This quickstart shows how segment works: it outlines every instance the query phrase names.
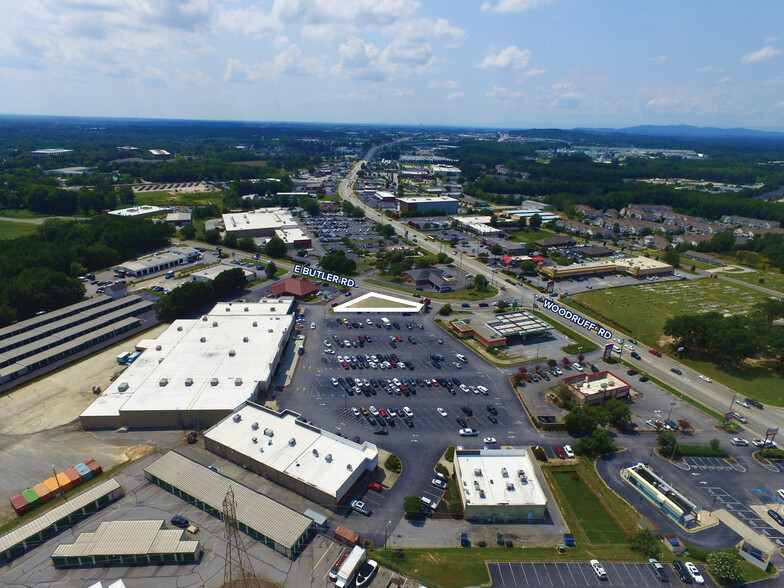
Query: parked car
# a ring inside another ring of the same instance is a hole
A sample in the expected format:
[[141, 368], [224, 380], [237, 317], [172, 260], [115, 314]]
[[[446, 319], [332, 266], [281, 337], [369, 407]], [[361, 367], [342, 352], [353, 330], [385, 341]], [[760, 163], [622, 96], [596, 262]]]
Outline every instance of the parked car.
[[463, 406], [462, 408], [461, 406], [461, 411], [468, 417], [469, 417], [473, 416], [473, 412], [469, 407], [465, 406]]
[[591, 567], [596, 575], [600, 580], [608, 580], [607, 575], [605, 570], [600, 562], [593, 558], [590, 562]]
[[694, 583], [697, 584], [703, 584], [705, 583], [704, 579], [695, 565], [691, 562], [685, 562], [685, 566]]
[[486, 437], [483, 439], [483, 443], [486, 444], [493, 444], [497, 443], [497, 442], [496, 438], [492, 437]]
[[372, 514], [372, 510], [367, 508], [364, 502], [359, 500], [352, 500], [350, 504], [352, 509], [357, 512], [365, 516], [369, 516]]
[[667, 582], [669, 581], [666, 574], [664, 566], [655, 558], [650, 558], [648, 564], [649, 567], [652, 571], [656, 578], [663, 582]]
[[692, 584], [692, 578], [683, 561], [677, 560], [673, 562], [673, 567], [676, 573], [682, 582], [688, 584]]
[[555, 452], [558, 458], [562, 459], [566, 459], [566, 454], [562, 446], [558, 446], [555, 448]]
[[424, 496], [420, 496], [420, 501], [422, 505], [431, 510], [435, 510], [438, 506], [438, 502], [434, 500], [428, 498]]
[[749, 442], [744, 438], [734, 438], [731, 440], [731, 444], [735, 446], [748, 446]]
[[380, 492], [384, 489], [383, 488], [381, 484], [377, 482], [373, 481], [368, 484], [368, 488], [375, 491]]
[[776, 511], [770, 508], [767, 512], [770, 517], [779, 524], [779, 525], [784, 526], [784, 517], [783, 517]]
[[171, 525], [181, 528], [187, 528], [190, 524], [188, 520], [181, 516], [176, 515], [170, 519]]
[[433, 478], [431, 481], [431, 485], [438, 488], [443, 490], [447, 488], [447, 484], [444, 480], [437, 478]]
[[495, 406], [488, 404], [486, 408], [488, 412], [489, 412], [493, 415], [497, 415], [498, 413], [497, 408], [496, 410]]
[[580, 364], [576, 362], [572, 364], [572, 366], [576, 371], [583, 372], [584, 370], [583, 366]]
[[459, 431], [459, 435], [465, 437], [474, 437], [478, 435], [477, 431], [475, 429], [469, 428], [461, 428]]
[[760, 448], [777, 448], [777, 443], [773, 440], [768, 438], [767, 443], [764, 439], [758, 438], [753, 438], [752, 443], [755, 447]]
[[574, 452], [570, 446], [571, 445], [563, 445], [563, 450], [567, 458], [574, 458], [575, 456]]
[[447, 417], [448, 415], [446, 411], [441, 407], [438, 407], [437, 410], [438, 414], [443, 417]]
[[369, 585], [378, 568], [378, 564], [374, 559], [369, 559], [364, 562], [358, 571], [355, 582], [355, 587], [360, 588]]

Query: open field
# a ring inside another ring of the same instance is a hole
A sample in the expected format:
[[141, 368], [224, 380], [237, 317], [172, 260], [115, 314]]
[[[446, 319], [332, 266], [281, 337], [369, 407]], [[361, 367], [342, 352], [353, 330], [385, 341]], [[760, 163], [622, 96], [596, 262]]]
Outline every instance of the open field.
[[756, 270], [749, 272], [720, 272], [733, 279], [760, 286], [777, 292], [784, 293], [784, 275], [776, 271], [762, 271]]
[[559, 332], [572, 339], [574, 343], [563, 348], [563, 351], [568, 354], [575, 354], [581, 351], [586, 353], [592, 351], [598, 350], [600, 346], [576, 332], [566, 327], [555, 321], [548, 320], [548, 315], [542, 312], [530, 309], [525, 310], [550, 324]]
[[35, 219], [44, 218], [49, 215], [41, 214], [37, 213], [30, 210], [24, 209], [0, 209], [0, 217], [23, 219]]
[[202, 193], [175, 193], [168, 191], [156, 191], [152, 192], [147, 192], [135, 193], [134, 198], [135, 204], [140, 205], [171, 206], [198, 206], [212, 204], [219, 204], [222, 200], [222, 196], [221, 192]]
[[11, 239], [34, 234], [38, 231], [38, 225], [27, 223], [0, 220], [0, 240], [5, 239]]
[[533, 230], [530, 229], [526, 230], [505, 230], [512, 238], [515, 241], [528, 243], [536, 241], [540, 239], [558, 236], [554, 232], [547, 230]]
[[651, 345], [661, 345], [663, 341], [663, 327], [668, 317], [688, 313], [716, 312], [736, 314], [748, 311], [758, 302], [767, 298], [765, 294], [748, 288], [712, 279], [701, 280], [653, 283], [587, 292], [576, 295], [567, 301], [568, 305], [578, 310], [583, 310], [595, 317], [626, 332], [633, 337], [644, 341]]

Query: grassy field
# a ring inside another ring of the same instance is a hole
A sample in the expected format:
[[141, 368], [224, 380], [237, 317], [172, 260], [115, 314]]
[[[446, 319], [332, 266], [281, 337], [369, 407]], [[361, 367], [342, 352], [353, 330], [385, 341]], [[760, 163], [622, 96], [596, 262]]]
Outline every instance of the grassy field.
[[553, 325], [556, 330], [575, 341], [576, 342], [563, 348], [563, 352], [570, 354], [578, 353], [578, 346], [582, 352], [586, 352], [598, 350], [599, 346], [578, 333], [569, 329], [554, 321], [549, 321], [547, 314], [535, 310], [525, 309], [529, 312]]
[[[474, 290], [469, 290], [445, 293], [428, 293], [422, 292], [421, 295], [432, 299], [451, 301], [479, 301], [492, 298], [498, 295], [498, 290], [492, 286], [488, 286], [486, 292], [478, 292]], [[413, 295], [412, 289], [372, 279], [365, 279], [363, 283], [381, 286], [404, 293], [409, 295]]]
[[0, 217], [12, 218], [21, 219], [31, 219], [44, 218], [49, 215], [47, 215], [36, 213], [32, 211], [24, 209], [19, 210], [17, 209], [0, 209]]
[[536, 241], [540, 239], [556, 236], [558, 235], [552, 231], [539, 229], [539, 230], [529, 230], [505, 230], [512, 238], [512, 240], [520, 242], [528, 243]]
[[222, 201], [222, 192], [202, 193], [174, 193], [167, 191], [153, 191], [149, 192], [136, 193], [134, 197], [135, 204], [140, 205], [169, 206], [198, 206], [212, 204], [220, 204]]
[[777, 292], [784, 293], [784, 275], [778, 272], [768, 271], [754, 271], [741, 273], [731, 272], [722, 272], [731, 278], [751, 284], [760, 286]]
[[0, 240], [7, 239], [11, 239], [34, 234], [38, 231], [38, 225], [33, 224], [0, 220]]
[[736, 314], [747, 311], [768, 296], [755, 290], [713, 279], [654, 283], [593, 291], [574, 295], [566, 304], [614, 326], [651, 345], [662, 345], [663, 325], [669, 317], [680, 314], [713, 311]]

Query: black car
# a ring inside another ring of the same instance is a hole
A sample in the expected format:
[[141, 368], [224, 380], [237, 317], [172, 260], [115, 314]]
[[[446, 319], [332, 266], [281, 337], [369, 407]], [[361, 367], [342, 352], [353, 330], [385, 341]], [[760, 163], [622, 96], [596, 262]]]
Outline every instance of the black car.
[[405, 423], [409, 428], [413, 428], [414, 427], [414, 423], [412, 419], [409, 417], [405, 417], [403, 420]]
[[400, 326], [397, 322], [393, 322], [392, 325], [396, 330], [400, 330]]
[[498, 423], [498, 420], [496, 416], [492, 414], [489, 414], [488, 417], [488, 421], [489, 419], [491, 423], [496, 424]]
[[188, 434], [187, 439], [187, 443], [190, 444], [195, 444], [197, 440], [197, 434], [194, 430]]
[[783, 517], [776, 511], [770, 508], [767, 512], [769, 516], [779, 524], [779, 525], [784, 526], [784, 517]]
[[452, 383], [456, 386], [460, 386], [461, 382], [456, 378], [452, 378]]
[[488, 404], [486, 408], [488, 412], [489, 412], [494, 415], [497, 415], [498, 413], [497, 409], [492, 405]]
[[671, 368], [670, 371], [678, 375], [682, 375], [682, 371], [676, 368]]
[[630, 338], [629, 340], [628, 340], [630, 344], [632, 344], [636, 345], [639, 343], [635, 340]]
[[189, 521], [181, 516], [177, 515], [172, 517], [170, 521], [172, 525], [177, 526], [175, 527], [185, 528], [189, 526]]
[[591, 369], [592, 373], [598, 373], [599, 371], [599, 370], [595, 365], [591, 365]]
[[473, 416], [473, 411], [469, 408], [471, 407], [464, 406], [462, 408], [461, 406], [461, 410], [466, 416], [470, 417]]
[[641, 356], [635, 351], [631, 352], [631, 357], [635, 358], [633, 359], [641, 360]]
[[764, 408], [763, 404], [755, 399], [749, 398], [745, 398], [745, 401], [750, 405], [755, 407], [759, 409], [763, 409]]
[[641, 376], [639, 379], [640, 382], [647, 382], [649, 379], [645, 376]]
[[678, 560], [673, 562], [673, 567], [680, 580], [686, 584], [692, 584], [693, 582], [692, 578], [685, 565], [682, 561]]
[[461, 427], [465, 428], [467, 427], [467, 423], [464, 418], [460, 417], [456, 417], [456, 421]]

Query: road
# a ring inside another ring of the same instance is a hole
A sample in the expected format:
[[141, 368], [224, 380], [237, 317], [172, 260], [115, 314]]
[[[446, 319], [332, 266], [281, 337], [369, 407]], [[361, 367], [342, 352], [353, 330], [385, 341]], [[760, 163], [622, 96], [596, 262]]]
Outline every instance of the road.
[[[732, 389], [716, 382], [709, 383], [700, 380], [697, 372], [669, 357], [657, 358], [643, 349], [644, 343], [637, 346], [643, 351], [641, 360], [637, 362], [640, 368], [711, 409], [721, 414], [728, 411], [736, 394]], [[363, 209], [367, 218], [379, 223], [392, 224], [400, 238], [417, 234], [420, 247], [434, 254], [441, 252], [442, 244], [428, 241], [425, 235], [399, 221], [390, 218], [361, 201], [356, 195], [353, 188], [362, 165], [373, 159], [378, 146], [371, 149], [362, 160], [358, 162], [341, 182], [338, 188], [341, 198]], [[743, 411], [749, 422], [743, 426], [749, 435], [764, 437], [768, 427], [784, 427], [784, 409], [777, 407], [768, 406], [764, 411], [753, 409]], [[537, 292], [515, 284], [507, 286], [507, 297], [516, 297], [522, 307], [531, 307]], [[487, 266], [470, 257], [461, 255], [461, 266], [464, 271], [475, 275], [488, 272]], [[599, 336], [596, 331], [579, 330], [581, 335], [602, 347], [611, 342]], [[548, 313], [548, 320], [558, 323], [573, 330], [580, 329], [571, 322], [553, 313]], [[682, 371], [683, 375], [676, 378], [670, 369], [676, 367]], [[612, 336], [628, 339], [628, 334], [614, 331]]]

